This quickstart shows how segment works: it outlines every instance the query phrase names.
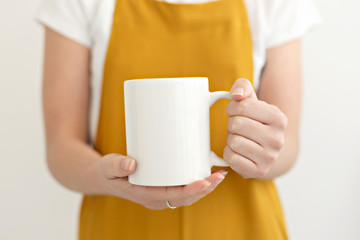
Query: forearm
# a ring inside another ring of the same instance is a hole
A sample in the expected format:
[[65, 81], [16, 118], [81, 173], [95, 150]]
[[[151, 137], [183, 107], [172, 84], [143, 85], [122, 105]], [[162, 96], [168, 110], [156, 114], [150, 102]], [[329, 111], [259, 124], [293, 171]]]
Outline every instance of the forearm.
[[273, 165], [268, 173], [263, 179], [264, 180], [269, 180], [274, 179], [288, 172], [294, 165], [296, 161], [298, 155], [299, 147], [299, 140], [297, 136], [289, 135], [285, 135], [285, 139], [284, 144], [278, 156]]
[[288, 124], [284, 134], [284, 144], [278, 156], [269, 172], [265, 177], [265, 179], [272, 179], [282, 175], [289, 171], [294, 164], [297, 158], [299, 147], [299, 131], [301, 111], [302, 88], [301, 45], [301, 40], [298, 39], [291, 42], [267, 50], [267, 58], [266, 65], [261, 78], [258, 94], [259, 99], [273, 105], [277, 106], [286, 116], [288, 120]]
[[54, 140], [47, 144], [47, 160], [50, 171], [57, 181], [67, 188], [79, 192], [87, 194], [104, 194], [101, 184], [102, 179], [100, 174], [98, 165], [101, 158], [100, 154], [94, 150], [85, 143], [77, 139], [73, 139], [62, 139]]

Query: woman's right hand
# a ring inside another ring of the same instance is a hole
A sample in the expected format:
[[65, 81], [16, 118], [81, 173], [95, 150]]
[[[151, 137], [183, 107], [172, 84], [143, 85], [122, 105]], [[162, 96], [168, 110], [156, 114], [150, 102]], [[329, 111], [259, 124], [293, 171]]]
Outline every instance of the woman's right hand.
[[214, 190], [223, 180], [227, 172], [220, 170], [213, 172], [209, 177], [204, 180], [197, 181], [185, 186], [157, 187], [141, 186], [130, 184], [128, 181], [128, 176], [136, 169], [136, 161], [131, 157], [118, 154], [108, 154], [101, 158], [99, 165], [100, 177], [101, 185], [105, 194], [127, 199], [134, 202], [142, 205], [149, 209], [156, 210], [167, 208], [166, 202], [167, 200], [175, 207], [188, 206], [196, 202]]

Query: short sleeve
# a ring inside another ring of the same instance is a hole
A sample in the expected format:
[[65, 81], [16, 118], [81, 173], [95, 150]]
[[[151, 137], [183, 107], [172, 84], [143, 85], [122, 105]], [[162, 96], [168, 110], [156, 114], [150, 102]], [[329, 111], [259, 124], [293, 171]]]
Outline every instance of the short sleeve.
[[86, 10], [86, 8], [80, 0], [43, 0], [43, 2], [39, 8], [36, 16], [36, 20], [43, 25], [48, 27], [68, 38], [81, 44], [87, 47], [91, 47], [91, 40], [89, 22], [88, 16]]
[[272, 48], [301, 37], [314, 27], [320, 23], [320, 18], [316, 8], [312, 1], [313, 0], [272, 0], [271, 9], [268, 9], [268, 29], [269, 27], [268, 35], [266, 38], [266, 48]]

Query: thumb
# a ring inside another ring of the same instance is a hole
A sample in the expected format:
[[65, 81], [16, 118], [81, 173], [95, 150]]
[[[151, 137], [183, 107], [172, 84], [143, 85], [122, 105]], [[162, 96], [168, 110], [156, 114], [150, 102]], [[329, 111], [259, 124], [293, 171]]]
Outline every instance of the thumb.
[[119, 154], [110, 154], [103, 156], [100, 163], [101, 165], [101, 169], [104, 175], [108, 178], [112, 179], [114, 178], [125, 177], [129, 175], [135, 170], [136, 166], [136, 162], [133, 158]]
[[246, 98], [252, 98], [257, 99], [257, 97], [253, 87], [250, 81], [246, 79], [242, 78], [236, 80], [231, 89], [230, 93], [232, 100], [239, 101], [240, 101]]

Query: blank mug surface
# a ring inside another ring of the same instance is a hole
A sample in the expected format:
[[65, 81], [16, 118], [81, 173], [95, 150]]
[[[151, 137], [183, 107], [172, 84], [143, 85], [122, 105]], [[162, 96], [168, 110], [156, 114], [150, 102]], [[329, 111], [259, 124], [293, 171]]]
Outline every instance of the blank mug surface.
[[137, 168], [134, 173], [129, 176], [129, 182], [136, 185], [153, 186], [168, 186], [183, 185], [206, 178], [211, 174], [210, 144], [209, 108], [211, 104], [211, 94], [208, 89], [208, 79], [201, 77], [194, 78], [168, 78], [129, 80], [124, 82], [127, 154], [137, 160]]

